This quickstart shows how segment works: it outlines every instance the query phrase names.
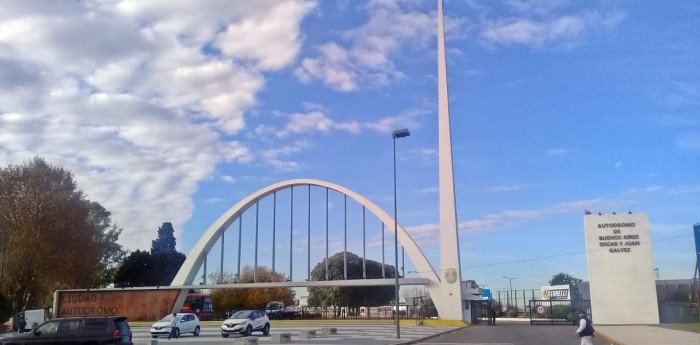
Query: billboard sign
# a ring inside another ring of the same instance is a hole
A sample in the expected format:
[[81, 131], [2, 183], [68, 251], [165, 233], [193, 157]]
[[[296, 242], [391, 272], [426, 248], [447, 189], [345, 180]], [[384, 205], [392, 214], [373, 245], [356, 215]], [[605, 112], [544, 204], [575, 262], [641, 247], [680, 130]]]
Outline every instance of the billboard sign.
[[125, 316], [131, 321], [151, 321], [160, 319], [162, 316], [170, 313], [181, 290], [177, 289], [158, 289], [142, 290], [132, 289], [118, 290], [57, 290], [54, 295], [54, 316], [59, 317], [92, 316], [115, 315]]
[[490, 301], [492, 298], [492, 294], [491, 289], [486, 289], [486, 288], [482, 290], [482, 296], [488, 298]]
[[570, 285], [555, 285], [553, 286], [545, 286], [541, 287], [541, 295], [544, 300], [570, 300]]

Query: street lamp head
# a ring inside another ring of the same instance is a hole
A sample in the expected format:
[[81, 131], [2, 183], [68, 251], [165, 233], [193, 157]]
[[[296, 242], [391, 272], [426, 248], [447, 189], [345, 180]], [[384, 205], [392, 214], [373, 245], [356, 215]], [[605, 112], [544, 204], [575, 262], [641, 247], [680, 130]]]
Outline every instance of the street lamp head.
[[406, 128], [402, 128], [404, 129], [400, 129], [393, 131], [392, 136], [394, 139], [399, 138], [410, 136], [410, 133], [408, 129]]

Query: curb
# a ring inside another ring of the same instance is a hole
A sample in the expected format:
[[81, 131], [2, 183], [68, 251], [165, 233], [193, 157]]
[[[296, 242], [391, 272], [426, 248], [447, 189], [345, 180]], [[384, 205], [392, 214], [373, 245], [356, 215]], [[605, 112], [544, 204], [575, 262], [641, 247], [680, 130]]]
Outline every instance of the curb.
[[626, 345], [618, 340], [607, 335], [598, 331], [594, 332], [596, 333], [599, 333], [598, 336], [593, 335], [595, 336], [593, 337], [598, 337], [605, 340], [605, 341], [610, 343], [610, 345]]

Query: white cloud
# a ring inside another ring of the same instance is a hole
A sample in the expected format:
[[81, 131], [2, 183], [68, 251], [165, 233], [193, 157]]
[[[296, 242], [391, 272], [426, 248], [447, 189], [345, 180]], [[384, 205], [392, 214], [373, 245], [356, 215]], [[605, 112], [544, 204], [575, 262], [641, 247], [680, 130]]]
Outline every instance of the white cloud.
[[563, 148], [557, 148], [555, 149], [551, 149], [547, 151], [546, 152], [547, 155], [554, 156], [559, 156], [568, 154], [572, 151], [571, 150]]
[[[543, 209], [523, 210], [509, 210], [497, 213], [486, 215], [480, 218], [459, 222], [458, 227], [460, 233], [476, 233], [498, 231], [506, 231], [510, 229], [523, 224], [563, 213], [580, 212], [582, 215], [584, 210], [596, 210], [613, 208], [620, 203], [614, 200], [600, 199], [588, 199], [559, 203]], [[406, 228], [412, 237], [423, 248], [433, 247], [439, 245], [439, 224], [423, 224]]]
[[409, 108], [396, 115], [386, 116], [374, 121], [364, 124], [364, 126], [371, 130], [381, 133], [388, 134], [393, 132], [395, 129], [406, 128], [416, 129], [421, 127], [421, 118], [429, 114], [434, 114], [434, 109], [426, 107]]
[[304, 58], [295, 73], [299, 80], [306, 83], [319, 80], [334, 89], [345, 92], [357, 90], [362, 87], [383, 87], [403, 78], [404, 74], [396, 69], [392, 60], [405, 47], [423, 43], [434, 34], [435, 23], [433, 18], [427, 14], [403, 8], [405, 4], [392, 0], [371, 1], [367, 9], [371, 17], [363, 26], [345, 31], [341, 35], [348, 46], [343, 46], [339, 43], [331, 42], [318, 46], [318, 56]]
[[625, 15], [624, 11], [612, 10], [607, 12], [599, 11], [585, 11], [573, 14], [561, 14], [553, 12], [564, 3], [559, 1], [544, 1], [552, 6], [538, 7], [530, 7], [529, 3], [515, 1], [511, 4], [520, 4], [518, 15], [502, 18], [483, 20], [480, 37], [486, 44], [507, 46], [516, 45], [523, 45], [538, 48], [553, 46], [562, 46], [566, 47], [578, 44], [586, 36], [598, 31], [610, 30], [617, 26], [624, 19]]
[[[205, 7], [198, 1], [87, 0], [79, 2], [10, 1], [0, 3], [0, 163], [19, 163], [37, 154], [53, 164], [62, 165], [73, 172], [79, 185], [91, 200], [98, 201], [113, 213], [113, 221], [123, 228], [122, 242], [129, 250], [143, 247], [145, 233], [154, 238], [156, 229], [164, 220], [173, 222], [178, 238], [193, 210], [192, 197], [201, 181], [211, 178], [220, 162], [250, 162], [254, 157], [249, 148], [234, 137], [246, 126], [244, 114], [257, 104], [257, 94], [265, 87], [264, 72], [283, 68], [293, 62], [301, 45], [300, 22], [316, 5], [315, 0], [263, 0], [252, 2], [208, 1]], [[271, 162], [283, 153], [261, 158]], [[253, 23], [265, 30], [249, 30]]]
[[[294, 60], [301, 46], [299, 23], [310, 10], [314, 7], [314, 3], [293, 2], [287, 1], [278, 4], [265, 11], [246, 18], [238, 22], [229, 25], [223, 33], [216, 39], [215, 44], [225, 55], [234, 58], [246, 59], [256, 62], [262, 69], [279, 69], [284, 67]], [[275, 42], [275, 45], [265, 44], [259, 42]]]
[[300, 170], [300, 164], [296, 162], [281, 159], [281, 158], [298, 153], [311, 147], [310, 142], [303, 140], [299, 140], [290, 145], [284, 147], [272, 149], [264, 150], [260, 152], [263, 162], [271, 166], [277, 170], [285, 172]]
[[235, 183], [237, 182], [235, 177], [229, 175], [225, 175], [221, 177], [221, 180], [227, 183]]
[[283, 137], [292, 134], [298, 134], [314, 132], [318, 132], [327, 133], [333, 130], [340, 130], [355, 134], [359, 133], [361, 129], [360, 124], [354, 121], [346, 122], [335, 122], [320, 111], [312, 111], [308, 113], [296, 113], [289, 116], [289, 121], [283, 130], [278, 133], [278, 136]]
[[486, 191], [491, 193], [495, 193], [510, 192], [520, 190], [524, 188], [524, 186], [520, 185], [497, 185], [499, 186], [494, 186], [486, 188]]

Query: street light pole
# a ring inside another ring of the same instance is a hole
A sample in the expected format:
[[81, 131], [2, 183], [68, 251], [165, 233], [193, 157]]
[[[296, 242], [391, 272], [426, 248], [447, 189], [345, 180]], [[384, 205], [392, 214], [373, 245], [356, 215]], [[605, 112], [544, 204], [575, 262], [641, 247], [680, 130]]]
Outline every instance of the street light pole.
[[400, 340], [400, 327], [399, 304], [399, 293], [398, 248], [398, 231], [397, 208], [397, 194], [396, 171], [396, 139], [406, 137], [410, 135], [409, 129], [404, 128], [404, 129], [395, 130], [392, 134], [393, 142], [393, 163], [394, 197], [394, 214], [395, 254], [395, 306], [396, 338]]
[[504, 278], [509, 279], [509, 283], [510, 289], [508, 299], [508, 308], [510, 308], [510, 302], [512, 298], [512, 292], [513, 294], [512, 287], [512, 281], [513, 279], [517, 279], [519, 277], [513, 277], [513, 278], [505, 276], [503, 276]]

